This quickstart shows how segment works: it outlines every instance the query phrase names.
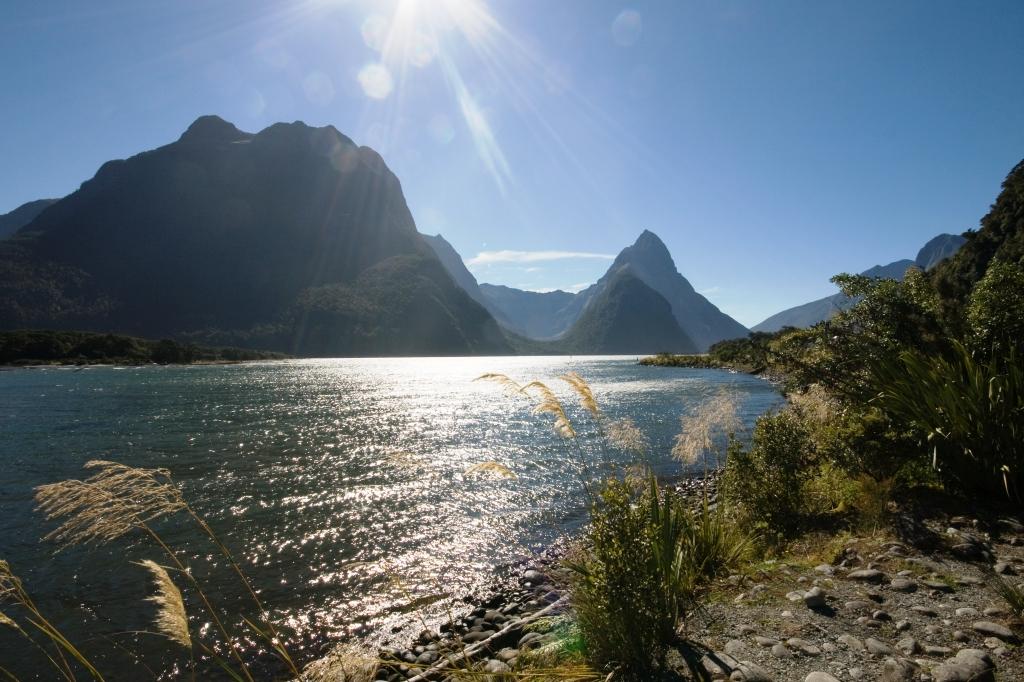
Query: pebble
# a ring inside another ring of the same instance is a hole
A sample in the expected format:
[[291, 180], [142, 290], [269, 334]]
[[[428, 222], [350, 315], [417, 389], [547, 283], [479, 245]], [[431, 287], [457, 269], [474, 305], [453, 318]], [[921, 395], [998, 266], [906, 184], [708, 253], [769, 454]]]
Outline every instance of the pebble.
[[727, 642], [724, 647], [725, 652], [733, 656], [741, 655], [746, 650], [746, 646], [741, 640], [734, 639]]
[[793, 654], [783, 643], [778, 642], [771, 646], [771, 653], [775, 658], [784, 659], [792, 658]]
[[883, 664], [881, 677], [879, 678], [880, 682], [903, 682], [915, 679], [917, 672], [917, 665], [907, 659], [887, 658]]
[[914, 592], [917, 588], [917, 584], [915, 581], [904, 578], [895, 578], [890, 583], [890, 588], [896, 591], [906, 593]]
[[933, 682], [993, 682], [995, 666], [991, 658], [986, 652], [976, 649], [963, 649], [953, 658], [933, 670]]
[[885, 574], [876, 569], [860, 569], [850, 572], [847, 576], [849, 579], [854, 580], [873, 583], [882, 583], [885, 579]]
[[786, 641], [786, 644], [789, 648], [798, 650], [808, 656], [817, 656], [821, 654], [821, 649], [812, 643], [806, 640], [798, 638], [791, 638]]
[[887, 644], [874, 638], [866, 638], [864, 642], [865, 647], [870, 654], [878, 656], [884, 656], [891, 655], [895, 652], [893, 648]]
[[982, 634], [998, 638], [1006, 642], [1016, 642], [1017, 638], [1013, 631], [1005, 626], [989, 621], [979, 621], [972, 624], [972, 629]]
[[855, 651], [860, 651], [864, 650], [864, 645], [862, 641], [852, 635], [843, 633], [836, 640], [848, 648]]
[[760, 666], [750, 661], [740, 661], [732, 673], [729, 679], [733, 682], [774, 682], [769, 672]]
[[753, 638], [755, 643], [760, 646], [765, 648], [772, 647], [779, 643], [778, 640], [758, 635]]
[[832, 675], [825, 672], [816, 672], [818, 671], [809, 673], [805, 678], [803, 682], [840, 682], [837, 678]]
[[976, 609], [969, 607], [956, 608], [955, 614], [957, 617], [966, 618], [970, 618], [979, 616], [980, 614]]
[[918, 605], [914, 605], [916, 606], [912, 606], [910, 610], [922, 615], [932, 617], [938, 617], [938, 612], [933, 609], [929, 607]]
[[506, 663], [497, 659], [489, 659], [484, 668], [484, 672], [492, 674], [506, 674], [511, 672], [511, 667]]
[[911, 629], [911, 623], [907, 620], [901, 620], [896, 622], [894, 626], [896, 630], [902, 632]]
[[921, 584], [930, 589], [940, 592], [950, 593], [954, 591], [953, 587], [944, 582], [932, 580], [922, 580]]
[[922, 648], [916, 639], [908, 637], [898, 641], [895, 646], [899, 650], [903, 653], [909, 656], [921, 652]]
[[826, 593], [821, 587], [813, 587], [805, 593], [804, 593], [802, 597], [805, 604], [809, 609], [820, 609], [826, 607]]
[[845, 603], [845, 609], [852, 611], [870, 611], [873, 605], [870, 602], [861, 600], [853, 600]]

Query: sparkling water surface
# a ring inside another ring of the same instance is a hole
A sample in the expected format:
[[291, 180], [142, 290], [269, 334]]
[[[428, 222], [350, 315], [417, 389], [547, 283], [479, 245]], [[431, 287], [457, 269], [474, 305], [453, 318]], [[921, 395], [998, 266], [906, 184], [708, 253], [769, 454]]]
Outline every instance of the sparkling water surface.
[[[41, 484], [89, 475], [81, 467], [89, 459], [110, 459], [135, 466], [168, 468], [188, 499], [234, 553], [278, 621], [289, 631], [295, 656], [307, 661], [333, 642], [355, 633], [376, 639], [399, 638], [422, 617], [435, 624], [466, 595], [486, 590], [498, 572], [573, 531], [583, 521], [585, 506], [576, 457], [550, 427], [548, 417], [531, 415], [530, 403], [474, 378], [485, 372], [503, 372], [518, 381], [544, 380], [562, 397], [577, 428], [591, 475], [598, 476], [612, 464], [628, 464], [636, 457], [601, 446], [592, 422], [557, 375], [574, 370], [588, 380], [609, 420], [630, 416], [651, 440], [655, 469], [667, 477], [687, 472], [668, 455], [682, 414], [705, 396], [725, 388], [736, 396], [745, 423], [782, 402], [776, 388], [759, 378], [720, 371], [637, 366], [635, 357], [477, 357], [443, 358], [296, 360], [223, 366], [55, 368], [2, 371], [0, 377], [0, 554], [22, 578], [42, 609], [97, 658], [112, 679], [174, 678], [183, 661], [161, 637], [136, 632], [151, 629], [150, 579], [134, 562], [148, 557], [166, 563], [152, 544], [136, 534], [106, 546], [62, 550], [39, 539], [54, 527], [33, 510], [32, 489]], [[159, 523], [159, 532], [203, 581], [209, 595], [241, 633], [241, 614], [253, 615], [242, 589], [220, 555], [182, 518]], [[52, 677], [10, 632], [0, 632], [0, 663], [26, 680]], [[469, 466], [497, 460], [515, 473], [514, 479], [466, 475]], [[209, 630], [198, 603], [187, 604], [196, 626]], [[132, 661], [122, 648], [141, 651], [154, 674]], [[245, 639], [246, 654], [259, 659], [260, 642]]]

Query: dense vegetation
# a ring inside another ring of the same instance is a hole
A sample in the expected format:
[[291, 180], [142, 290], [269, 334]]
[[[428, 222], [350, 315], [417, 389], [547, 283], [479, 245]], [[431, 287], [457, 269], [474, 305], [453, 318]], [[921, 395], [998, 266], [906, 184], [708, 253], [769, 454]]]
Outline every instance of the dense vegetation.
[[179, 342], [167, 339], [151, 340], [121, 335], [74, 331], [19, 330], [11, 332], [0, 332], [0, 365], [65, 364], [184, 364], [208, 362], [230, 362], [285, 358], [284, 354], [228, 347], [214, 348]]

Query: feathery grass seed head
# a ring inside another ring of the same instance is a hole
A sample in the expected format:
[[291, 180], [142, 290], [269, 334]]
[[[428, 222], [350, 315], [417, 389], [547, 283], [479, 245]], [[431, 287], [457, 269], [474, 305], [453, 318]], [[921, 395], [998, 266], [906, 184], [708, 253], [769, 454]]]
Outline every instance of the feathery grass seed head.
[[741, 425], [738, 415], [735, 397], [723, 391], [708, 399], [702, 401], [688, 414], [682, 416], [680, 420], [680, 431], [676, 438], [672, 453], [674, 458], [685, 463], [693, 464], [703, 455], [715, 449], [716, 439], [725, 437], [739, 429]]
[[100, 543], [109, 542], [153, 520], [186, 509], [186, 504], [180, 492], [170, 481], [169, 472], [164, 469], [142, 469], [102, 460], [94, 460], [86, 463], [86, 468], [98, 470], [95, 474], [84, 480], [72, 479], [36, 487], [35, 498], [39, 509], [50, 519], [60, 519], [63, 523], [44, 537], [65, 546], [93, 542]]
[[551, 414], [554, 418], [553, 428], [557, 434], [564, 438], [575, 438], [576, 433], [559, 400], [552, 390], [545, 383], [534, 381], [520, 388], [520, 392], [529, 396], [531, 390], [536, 391], [538, 395], [536, 397], [537, 402], [534, 408], [534, 414]]
[[631, 418], [623, 418], [609, 423], [605, 428], [606, 437], [613, 446], [621, 450], [638, 454], [643, 454], [649, 450], [649, 440]]
[[600, 410], [597, 403], [590, 386], [577, 372], [570, 372], [558, 377], [562, 380], [569, 384], [573, 391], [578, 395], [581, 405], [596, 418], [600, 417]]
[[488, 461], [474, 464], [465, 470], [464, 475], [470, 476], [483, 475], [495, 475], [496, 477], [513, 479], [517, 478], [516, 474], [508, 467], [496, 461]]
[[140, 564], [152, 574], [157, 589], [156, 594], [145, 599], [156, 605], [158, 610], [155, 622], [158, 631], [169, 639], [186, 648], [191, 648], [192, 644], [187, 618], [182, 595], [174, 583], [166, 569], [152, 560], [144, 560]]
[[503, 387], [509, 394], [513, 394], [521, 392], [522, 388], [519, 384], [504, 374], [498, 373], [485, 373], [473, 380], [476, 381], [487, 381], [496, 383]]

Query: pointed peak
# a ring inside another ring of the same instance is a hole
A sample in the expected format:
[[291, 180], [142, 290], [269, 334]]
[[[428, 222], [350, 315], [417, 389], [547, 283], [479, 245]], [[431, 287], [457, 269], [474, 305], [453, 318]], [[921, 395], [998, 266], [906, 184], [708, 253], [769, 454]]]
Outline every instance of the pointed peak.
[[180, 137], [179, 141], [194, 141], [209, 142], [222, 141], [231, 142], [251, 137], [246, 133], [241, 131], [231, 123], [215, 115], [204, 115], [196, 119]]

